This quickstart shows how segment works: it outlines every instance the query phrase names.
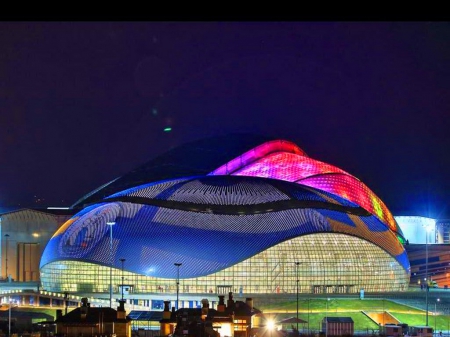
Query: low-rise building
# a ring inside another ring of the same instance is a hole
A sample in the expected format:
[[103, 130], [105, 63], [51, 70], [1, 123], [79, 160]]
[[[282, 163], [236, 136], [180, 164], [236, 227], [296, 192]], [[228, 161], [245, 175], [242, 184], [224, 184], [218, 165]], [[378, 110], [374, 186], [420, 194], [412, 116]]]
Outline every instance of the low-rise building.
[[127, 317], [123, 301], [119, 301], [120, 304], [117, 310], [107, 307], [91, 307], [86, 298], [83, 298], [81, 307], [75, 309], [65, 315], [60, 311], [56, 320], [56, 333], [68, 337], [92, 336], [97, 335], [106, 336], [127, 337], [131, 337], [131, 319]]
[[322, 321], [322, 332], [327, 336], [353, 336], [354, 330], [354, 320], [350, 317], [325, 317]]
[[397, 324], [388, 324], [388, 323], [383, 326], [380, 327], [380, 335], [385, 336], [397, 337], [402, 336], [405, 334], [405, 331], [404, 331], [402, 326]]
[[216, 337], [223, 336], [246, 337], [250, 336], [252, 330], [255, 326], [255, 318], [261, 314], [261, 311], [253, 307], [253, 302], [252, 298], [247, 298], [245, 302], [241, 301], [234, 301], [231, 291], [225, 306], [224, 295], [220, 295], [217, 310], [209, 308], [209, 301], [206, 299], [202, 300], [202, 308], [185, 308], [175, 311], [173, 307], [171, 312], [169, 309], [169, 301], [166, 300], [163, 314], [163, 318], [160, 322], [161, 326], [160, 333], [161, 336], [167, 336], [172, 333], [175, 336], [212, 336]]

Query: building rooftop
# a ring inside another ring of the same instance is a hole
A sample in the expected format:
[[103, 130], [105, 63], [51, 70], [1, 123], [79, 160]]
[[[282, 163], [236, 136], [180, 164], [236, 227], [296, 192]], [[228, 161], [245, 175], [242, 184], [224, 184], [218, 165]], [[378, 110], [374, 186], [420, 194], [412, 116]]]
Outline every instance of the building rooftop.
[[352, 323], [354, 322], [352, 318], [350, 317], [325, 317], [326, 321], [329, 323]]

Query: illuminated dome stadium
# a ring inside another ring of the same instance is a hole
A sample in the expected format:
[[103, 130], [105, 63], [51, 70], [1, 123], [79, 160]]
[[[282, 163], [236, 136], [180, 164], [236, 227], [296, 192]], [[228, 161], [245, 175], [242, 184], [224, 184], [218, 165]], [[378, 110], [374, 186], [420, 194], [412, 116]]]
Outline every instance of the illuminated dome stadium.
[[[179, 271], [181, 293], [190, 294], [238, 292], [243, 293], [295, 293], [298, 279], [300, 293], [354, 293], [363, 289], [368, 292], [406, 290], [409, 281], [410, 267], [402, 242], [403, 234], [386, 206], [371, 190], [355, 177], [338, 168], [310, 158], [295, 144], [282, 140], [270, 140], [245, 151], [206, 173], [204, 168], [215, 164], [205, 150], [203, 173], [196, 172], [186, 163], [196, 175], [158, 179], [148, 172], [175, 172], [183, 163], [172, 166], [172, 170], [155, 169], [155, 165], [146, 165], [147, 169], [136, 170], [129, 174], [127, 179], [118, 179], [83, 198], [83, 205], [88, 200], [93, 201], [62, 226], [54, 235], [46, 247], [40, 265], [42, 286], [45, 290], [69, 292], [109, 292], [109, 272], [112, 266], [114, 292], [118, 294], [123, 275], [135, 293], [175, 292], [175, 280]], [[118, 191], [113, 190], [130, 184], [130, 181], [143, 183]], [[98, 199], [105, 189], [114, 192]], [[182, 263], [178, 270], [174, 263]]]

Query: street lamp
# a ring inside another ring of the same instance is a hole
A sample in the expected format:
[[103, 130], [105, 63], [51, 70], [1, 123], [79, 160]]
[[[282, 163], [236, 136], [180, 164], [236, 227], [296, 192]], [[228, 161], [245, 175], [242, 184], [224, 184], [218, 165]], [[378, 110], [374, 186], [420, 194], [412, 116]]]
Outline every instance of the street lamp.
[[11, 335], [11, 296], [8, 296], [9, 304], [8, 322], [8, 332], [9, 330], [8, 337], [12, 336]]
[[435, 303], [435, 310], [434, 314], [435, 318], [434, 323], [434, 330], [436, 334], [436, 323], [437, 307], [437, 302], [441, 301], [440, 300], [438, 297]]
[[115, 224], [115, 222], [107, 222], [107, 225], [110, 226], [110, 273], [109, 290], [110, 304], [110, 308], [112, 308], [112, 277], [113, 259], [113, 252], [112, 233], [113, 227]]
[[[450, 312], [449, 310], [447, 313], [447, 334], [449, 334], [450, 332], [450, 322], [449, 318]], [[447, 309], [448, 311], [448, 308]], [[445, 312], [444, 313], [445, 315]]]
[[5, 266], [6, 279], [9, 280], [8, 275], [8, 241], [10, 235], [9, 234], [5, 234]]
[[298, 322], [299, 304], [299, 282], [298, 269], [300, 262], [295, 262], [296, 266], [296, 297], [297, 295], [296, 299], [297, 303], [296, 302], [297, 308], [296, 306], [297, 322], [297, 333], [298, 331]]
[[308, 317], [307, 315], [308, 323], [308, 336], [310, 333], [310, 322], [309, 324], [310, 318], [310, 298], [308, 298]]
[[325, 316], [326, 323], [325, 328], [326, 326], [325, 336], [327, 337], [328, 331], [328, 321], [327, 317], [328, 313], [328, 303], [330, 299], [331, 298], [327, 298], [326, 303], [326, 318]]
[[428, 235], [431, 230], [431, 228], [432, 227], [428, 226], [426, 228], [426, 258], [425, 265], [426, 269], [425, 278], [426, 282], [425, 286], [426, 296], [426, 326], [428, 326], [428, 294], [429, 290], [428, 273]]
[[180, 269], [179, 267], [183, 264], [181, 263], [174, 263], [174, 264], [177, 268], [177, 274], [176, 289], [177, 293], [176, 306], [176, 310], [178, 310], [179, 294], [179, 269]]
[[124, 263], [126, 259], [125, 258], [121, 258], [119, 259], [121, 262], [122, 274], [121, 279], [122, 277], [121, 294], [121, 300], [123, 303], [124, 297], [124, 273], [123, 275], [124, 271]]
[[68, 307], [68, 297], [69, 293], [68, 292], [64, 292], [64, 299], [65, 311], [65, 315], [67, 315]]

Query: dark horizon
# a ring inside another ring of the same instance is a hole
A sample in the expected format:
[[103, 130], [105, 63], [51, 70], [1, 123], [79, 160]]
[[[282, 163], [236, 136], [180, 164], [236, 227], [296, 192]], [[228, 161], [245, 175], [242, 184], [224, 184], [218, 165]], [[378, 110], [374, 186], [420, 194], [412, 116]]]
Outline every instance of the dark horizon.
[[445, 22], [0, 22], [0, 41], [3, 47], [0, 57], [1, 74], [4, 79], [0, 85], [1, 160], [0, 209], [48, 206], [69, 206], [84, 195], [173, 148], [194, 140], [234, 133], [249, 133], [293, 141], [313, 158], [337, 166], [360, 179], [383, 200], [394, 215], [418, 215], [435, 218], [450, 218], [449, 136], [450, 48], [450, 25]]

